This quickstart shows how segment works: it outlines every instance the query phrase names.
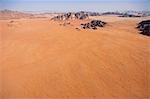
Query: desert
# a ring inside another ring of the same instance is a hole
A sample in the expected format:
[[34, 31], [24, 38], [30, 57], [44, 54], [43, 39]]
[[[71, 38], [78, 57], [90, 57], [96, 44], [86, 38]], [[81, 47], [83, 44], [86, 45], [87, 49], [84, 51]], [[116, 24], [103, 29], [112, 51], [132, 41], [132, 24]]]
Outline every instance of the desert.
[[[150, 18], [149, 16], [143, 17], [137, 17], [133, 18], [125, 17], [119, 17], [115, 15], [89, 16], [89, 19], [82, 20], [78, 20], [56, 21], [50, 19], [53, 17], [41, 17], [37, 17], [33, 15], [26, 15], [21, 13], [15, 18], [9, 15], [6, 15], [0, 19], [0, 47], [1, 51], [0, 58], [0, 95], [1, 99], [150, 99], [150, 78], [149, 74], [150, 68], [150, 37], [145, 35], [140, 34], [140, 31], [136, 28], [138, 23], [145, 20], [149, 20]], [[104, 27], [97, 28], [96, 30], [90, 29], [81, 29], [80, 24], [89, 22], [89, 20], [101, 20], [107, 23]]]

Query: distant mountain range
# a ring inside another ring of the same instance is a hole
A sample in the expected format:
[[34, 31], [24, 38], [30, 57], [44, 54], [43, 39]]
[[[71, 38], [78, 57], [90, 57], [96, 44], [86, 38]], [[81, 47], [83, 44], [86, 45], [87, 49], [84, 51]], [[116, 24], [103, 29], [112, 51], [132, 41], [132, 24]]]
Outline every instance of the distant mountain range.
[[0, 11], [0, 19], [11, 19], [9, 18], [13, 19], [26, 18], [30, 18], [35, 16], [33, 14], [25, 13], [17, 11], [7, 10], [8, 9]]
[[[28, 18], [51, 18], [55, 16], [65, 14], [63, 13], [57, 13], [47, 12], [41, 13], [43, 12], [38, 13], [26, 12], [15, 11], [4, 9], [6, 10], [1, 10], [0, 13], [0, 19], [13, 19]], [[137, 17], [137, 16], [139, 17], [150, 16], [150, 11], [134, 11], [118, 12], [106, 12], [102, 13], [96, 12], [91, 12], [83, 11], [86, 13], [90, 16], [95, 16], [110, 15], [116, 15], [124, 17]]]

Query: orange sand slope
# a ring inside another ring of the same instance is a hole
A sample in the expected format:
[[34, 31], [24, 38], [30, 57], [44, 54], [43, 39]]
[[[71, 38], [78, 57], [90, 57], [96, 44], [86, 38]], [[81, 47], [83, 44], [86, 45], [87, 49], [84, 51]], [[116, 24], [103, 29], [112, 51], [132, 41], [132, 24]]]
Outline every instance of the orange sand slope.
[[108, 23], [105, 27], [97, 30], [75, 30], [76, 27], [79, 22], [70, 23], [73, 25], [64, 26], [60, 26], [59, 22], [50, 21], [50, 19], [17, 19], [12, 22], [9, 20], [0, 20], [0, 36], [1, 34], [0, 43], [1, 52], [0, 63], [1, 69], [0, 76], [0, 93], [1, 99], [148, 99], [149, 93], [149, 71], [150, 61], [148, 60], [150, 57], [150, 37], [139, 34], [139, 31], [135, 28], [137, 23], [146, 18], [122, 18], [111, 16], [101, 16], [99, 17], [91, 17], [94, 19], [100, 19]]

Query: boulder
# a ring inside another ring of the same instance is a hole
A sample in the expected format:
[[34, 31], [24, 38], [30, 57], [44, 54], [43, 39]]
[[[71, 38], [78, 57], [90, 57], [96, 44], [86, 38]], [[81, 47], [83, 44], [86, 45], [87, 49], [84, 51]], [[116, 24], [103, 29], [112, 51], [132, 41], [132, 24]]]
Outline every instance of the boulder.
[[94, 29], [95, 30], [99, 27], [105, 27], [103, 26], [107, 23], [100, 20], [91, 20], [93, 21], [83, 24], [81, 24], [81, 27], [84, 29]]
[[149, 36], [150, 36], [150, 20], [146, 20], [144, 21], [143, 21], [139, 23], [138, 24], [137, 28], [138, 28], [140, 32], [141, 30], [141, 34], [143, 34]]

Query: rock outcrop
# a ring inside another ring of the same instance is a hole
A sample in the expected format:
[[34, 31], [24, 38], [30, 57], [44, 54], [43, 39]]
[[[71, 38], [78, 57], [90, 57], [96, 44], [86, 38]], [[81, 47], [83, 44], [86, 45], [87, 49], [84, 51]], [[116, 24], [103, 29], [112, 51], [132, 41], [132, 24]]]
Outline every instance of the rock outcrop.
[[140, 15], [128, 14], [124, 14], [122, 15], [118, 17], [143, 17]]
[[98, 28], [99, 27], [105, 27], [103, 26], [107, 23], [100, 20], [91, 20], [93, 21], [83, 24], [81, 24], [81, 27], [84, 29], [94, 29], [94, 30]]
[[145, 35], [150, 36], [150, 20], [147, 20], [140, 22], [137, 27], [141, 32], [141, 34]]
[[102, 15], [123, 15], [123, 13], [117, 12], [106, 12], [102, 13]]
[[97, 12], [87, 12], [89, 16], [101, 16], [101, 14]]
[[65, 14], [56, 16], [51, 19], [52, 20], [76, 20], [74, 19], [82, 20], [90, 18], [89, 17], [89, 15], [85, 12], [81, 11], [81, 12], [74, 13], [70, 12]]

